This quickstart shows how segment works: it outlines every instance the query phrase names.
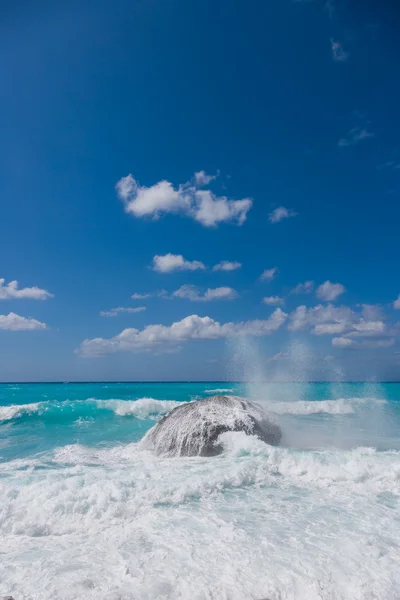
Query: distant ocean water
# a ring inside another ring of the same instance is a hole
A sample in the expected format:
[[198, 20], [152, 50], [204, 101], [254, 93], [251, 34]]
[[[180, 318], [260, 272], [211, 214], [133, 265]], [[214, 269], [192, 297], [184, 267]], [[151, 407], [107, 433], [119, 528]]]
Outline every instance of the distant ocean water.
[[[156, 599], [231, 600], [399, 600], [400, 588], [400, 384], [254, 384], [214, 383], [164, 383], [0, 384], [0, 595], [11, 595], [17, 600], [152, 600]], [[190, 402], [217, 393], [241, 395], [259, 402], [279, 420], [283, 431], [282, 447], [274, 448], [241, 433], [223, 434], [224, 454], [213, 458], [159, 458], [137, 446], [146, 432], [163, 415], [182, 402]]]

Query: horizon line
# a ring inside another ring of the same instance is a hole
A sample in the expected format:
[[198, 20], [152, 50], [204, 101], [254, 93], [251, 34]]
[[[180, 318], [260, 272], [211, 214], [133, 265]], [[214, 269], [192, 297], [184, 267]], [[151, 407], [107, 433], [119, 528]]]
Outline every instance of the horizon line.
[[201, 384], [210, 383], [215, 384], [219, 383], [242, 384], [255, 384], [259, 383], [280, 384], [292, 383], [303, 384], [333, 383], [342, 384], [358, 383], [369, 384], [384, 384], [395, 383], [399, 384], [400, 380], [381, 380], [377, 381], [365, 380], [311, 380], [303, 381], [293, 380], [271, 381], [266, 380], [259, 382], [254, 381], [226, 380], [93, 380], [95, 381], [88, 380], [76, 381], [58, 380], [51, 381], [49, 380], [41, 381], [0, 381], [0, 385], [39, 385], [44, 384], [48, 385], [57, 384], [67, 385], [72, 384], [157, 384]]

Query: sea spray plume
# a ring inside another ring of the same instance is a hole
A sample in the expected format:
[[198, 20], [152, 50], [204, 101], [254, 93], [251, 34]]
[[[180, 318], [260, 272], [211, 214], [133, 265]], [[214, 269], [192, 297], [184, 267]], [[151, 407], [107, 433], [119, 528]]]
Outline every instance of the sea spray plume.
[[254, 435], [269, 445], [278, 445], [281, 439], [281, 431], [279, 425], [272, 419], [258, 406], [239, 397], [233, 396], [214, 396], [182, 405], [174, 409], [147, 433], [140, 444], [141, 448], [154, 450], [157, 455], [166, 456], [214, 456], [223, 453], [223, 445], [219, 439], [220, 435], [227, 432], [243, 432], [248, 435]]

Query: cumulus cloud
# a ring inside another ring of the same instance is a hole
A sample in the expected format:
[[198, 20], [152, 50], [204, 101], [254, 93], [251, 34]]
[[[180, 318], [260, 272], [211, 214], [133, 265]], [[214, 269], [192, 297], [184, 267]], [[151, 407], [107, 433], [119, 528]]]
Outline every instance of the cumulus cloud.
[[269, 221], [273, 224], [277, 223], [283, 220], [291, 217], [295, 217], [297, 214], [296, 212], [283, 206], [280, 206], [271, 212], [268, 217]]
[[372, 340], [366, 340], [358, 341], [351, 339], [347, 337], [332, 338], [332, 347], [343, 348], [368, 349], [375, 349], [392, 347], [395, 343], [395, 338]]
[[5, 285], [5, 278], [0, 278], [0, 300], [15, 299], [26, 299], [45, 300], [49, 298], [53, 297], [53, 295], [47, 291], [39, 288], [35, 286], [34, 287], [24, 288], [19, 289], [18, 281], [14, 280]]
[[237, 291], [232, 288], [228, 287], [208, 288], [203, 295], [198, 287], [194, 285], [187, 284], [182, 286], [172, 294], [172, 297], [177, 297], [194, 301], [202, 301], [225, 300], [232, 300], [238, 297]]
[[[378, 308], [363, 304], [361, 311], [356, 311], [346, 306], [337, 307], [331, 304], [325, 305], [320, 304], [310, 309], [303, 305], [296, 308], [290, 315], [288, 329], [295, 331], [309, 330], [314, 335], [341, 335], [332, 342], [334, 346], [350, 347], [387, 347], [387, 338], [396, 335], [395, 328], [389, 326], [380, 318], [376, 318]], [[356, 345], [355, 340], [361, 340]], [[373, 342], [367, 338], [374, 338]], [[369, 317], [375, 317], [374, 321]], [[351, 340], [346, 342], [342, 340]]]
[[331, 43], [332, 57], [334, 61], [339, 62], [344, 62], [350, 57], [349, 53], [344, 50], [342, 43], [337, 40], [332, 39], [331, 37]]
[[102, 311], [100, 312], [100, 316], [107, 317], [117, 317], [119, 314], [124, 313], [138, 313], [146, 310], [146, 306], [142, 306], [138, 307], [120, 307], [114, 308], [109, 311]]
[[284, 300], [282, 297], [276, 296], [272, 296], [268, 297], [264, 297], [262, 301], [264, 304], [269, 305], [282, 305], [284, 304]]
[[23, 317], [12, 312], [7, 315], [0, 315], [0, 330], [20, 331], [27, 330], [34, 330], [45, 329], [47, 328], [46, 324], [35, 319]]
[[345, 287], [339, 283], [333, 283], [327, 280], [317, 288], [316, 294], [319, 299], [326, 301], [334, 301], [335, 299], [346, 291]]
[[339, 140], [338, 145], [340, 147], [346, 147], [355, 145], [364, 140], [374, 137], [373, 133], [364, 128], [356, 127], [349, 131], [347, 135]]
[[248, 211], [252, 208], [252, 200], [248, 198], [237, 200], [229, 199], [225, 196], [218, 196], [210, 190], [199, 189], [216, 177], [207, 175], [203, 170], [195, 173], [194, 180], [180, 185], [176, 189], [169, 181], [163, 180], [149, 187], [139, 185], [131, 174], [120, 179], [116, 185], [116, 192], [125, 205], [125, 211], [138, 218], [149, 217], [156, 219], [163, 214], [173, 213], [185, 215], [199, 222], [205, 227], [214, 227], [223, 222], [233, 222], [240, 226], [246, 221]]
[[248, 321], [235, 323], [229, 322], [222, 324], [207, 316], [203, 317], [193, 314], [169, 326], [158, 324], [148, 326], [141, 330], [132, 328], [124, 329], [120, 334], [108, 339], [102, 338], [86, 339], [76, 351], [80, 355], [88, 357], [95, 357], [122, 351], [155, 351], [193, 340], [206, 340], [226, 338], [232, 336], [266, 336], [279, 329], [288, 316], [278, 307], [268, 319]]
[[206, 185], [207, 185], [212, 181], [216, 179], [217, 175], [212, 176], [207, 174], [204, 170], [202, 170], [198, 172], [195, 172], [194, 176], [195, 184], [199, 187]]
[[175, 271], [188, 271], [203, 270], [207, 267], [200, 261], [191, 261], [187, 260], [181, 255], [176, 255], [169, 253], [165, 255], [155, 255], [153, 258], [153, 270], [158, 272], [165, 273], [169, 273]]
[[398, 297], [393, 303], [393, 308], [397, 310], [400, 310], [400, 293]]
[[264, 270], [260, 277], [260, 280], [265, 281], [272, 281], [276, 276], [278, 272], [278, 268], [276, 267], [273, 268]]
[[291, 294], [308, 294], [312, 292], [314, 288], [314, 281], [309, 280], [303, 283], [299, 283], [296, 287], [291, 290]]
[[214, 266], [212, 270], [215, 271], [232, 271], [241, 268], [242, 264], [239, 262], [233, 262], [225, 260], [224, 260]]

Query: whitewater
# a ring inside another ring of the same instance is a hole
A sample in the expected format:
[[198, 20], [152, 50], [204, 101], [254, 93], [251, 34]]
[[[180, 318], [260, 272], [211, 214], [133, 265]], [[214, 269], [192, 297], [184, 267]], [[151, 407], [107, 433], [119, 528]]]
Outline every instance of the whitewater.
[[[0, 595], [11, 595], [17, 600], [165, 600], [398, 600], [400, 596], [400, 384], [275, 384], [252, 386], [228, 382], [206, 383], [77, 384], [0, 384]], [[279, 422], [284, 436], [280, 447], [271, 447], [244, 433], [225, 433], [220, 437], [225, 452], [214, 458], [162, 458], [143, 448], [141, 440], [162, 416], [183, 402], [193, 402], [217, 393], [237, 395], [256, 401]]]

